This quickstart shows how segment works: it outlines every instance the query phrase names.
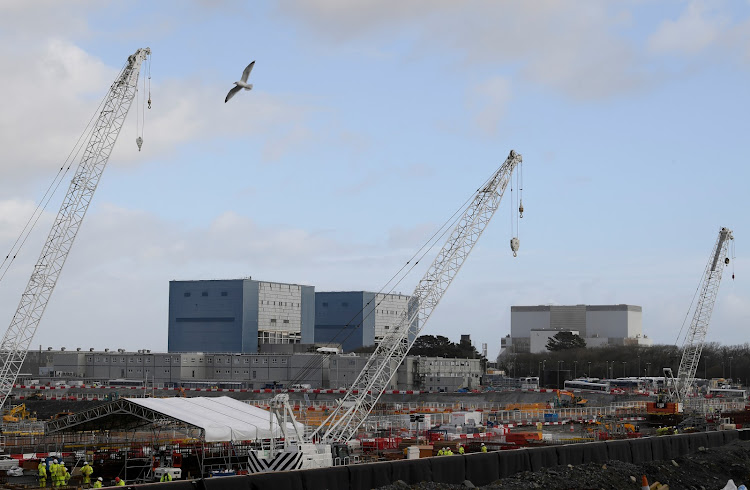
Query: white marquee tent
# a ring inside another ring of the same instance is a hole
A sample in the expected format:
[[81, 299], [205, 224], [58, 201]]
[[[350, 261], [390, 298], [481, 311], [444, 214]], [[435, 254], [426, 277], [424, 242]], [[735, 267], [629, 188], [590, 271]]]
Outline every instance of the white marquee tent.
[[[263, 439], [282, 437], [281, 429], [275, 419], [270, 423], [270, 412], [226, 396], [221, 397], [163, 398], [127, 398], [129, 402], [139, 405], [172, 418], [203, 429], [206, 442]], [[291, 434], [295, 429], [290, 421], [287, 425], [287, 432]], [[304, 430], [304, 425], [298, 422], [299, 429]]]

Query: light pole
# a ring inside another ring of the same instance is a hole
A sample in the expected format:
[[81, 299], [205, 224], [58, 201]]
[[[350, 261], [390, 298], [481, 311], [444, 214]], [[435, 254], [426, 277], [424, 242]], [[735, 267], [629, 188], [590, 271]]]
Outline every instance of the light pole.
[[650, 367], [651, 363], [649, 362], [646, 363], [647, 376], [650, 376]]
[[625, 379], [626, 375], [626, 366], [627, 362], [626, 361], [622, 361], [623, 367], [623, 376]]

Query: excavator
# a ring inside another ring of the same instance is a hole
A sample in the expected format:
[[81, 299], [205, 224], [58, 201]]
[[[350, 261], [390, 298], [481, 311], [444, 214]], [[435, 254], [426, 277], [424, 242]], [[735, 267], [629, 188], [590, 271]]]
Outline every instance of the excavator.
[[28, 411], [25, 404], [22, 404], [11, 407], [9, 410], [4, 411], [3, 418], [3, 423], [11, 423], [24, 421], [33, 422], [37, 420], [34, 413]]
[[[553, 401], [555, 408], [570, 408], [581, 407], [587, 404], [588, 400], [577, 396], [573, 393], [569, 391], [557, 390], [556, 393], [556, 397]], [[562, 395], [566, 396], [568, 398], [563, 398]]]

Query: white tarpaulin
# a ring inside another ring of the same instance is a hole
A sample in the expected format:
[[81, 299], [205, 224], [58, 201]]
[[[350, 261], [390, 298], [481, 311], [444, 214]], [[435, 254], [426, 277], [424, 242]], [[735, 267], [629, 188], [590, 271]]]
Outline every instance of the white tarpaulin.
[[[232, 441], [263, 439], [282, 437], [282, 433], [275, 419], [271, 427], [270, 422], [270, 412], [226, 396], [221, 397], [161, 398], [127, 398], [128, 401], [186, 423], [204, 429], [206, 442]], [[287, 425], [287, 433], [293, 434], [294, 426], [290, 421]], [[298, 421], [298, 425], [302, 431], [304, 426]]]

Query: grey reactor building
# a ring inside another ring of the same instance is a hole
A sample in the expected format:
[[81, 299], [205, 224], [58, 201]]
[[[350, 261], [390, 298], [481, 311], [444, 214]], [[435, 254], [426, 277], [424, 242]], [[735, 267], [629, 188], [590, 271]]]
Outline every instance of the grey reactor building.
[[654, 342], [642, 333], [642, 306], [620, 304], [616, 305], [582, 305], [566, 306], [550, 305], [528, 306], [511, 306], [511, 334], [501, 340], [501, 355], [511, 353], [538, 353], [547, 352], [546, 346], [548, 339], [561, 331], [568, 331], [580, 336], [585, 340], [587, 347], [595, 347], [607, 345], [634, 345], [651, 346]]

